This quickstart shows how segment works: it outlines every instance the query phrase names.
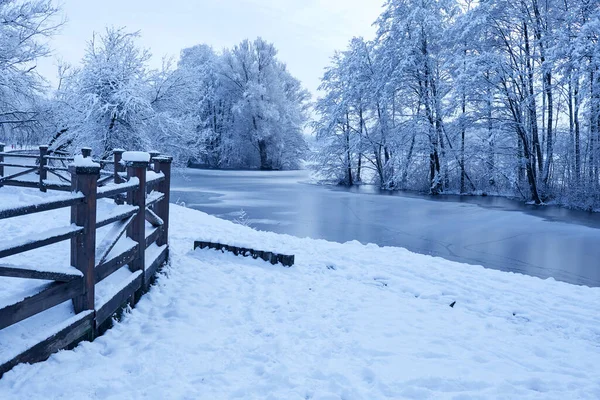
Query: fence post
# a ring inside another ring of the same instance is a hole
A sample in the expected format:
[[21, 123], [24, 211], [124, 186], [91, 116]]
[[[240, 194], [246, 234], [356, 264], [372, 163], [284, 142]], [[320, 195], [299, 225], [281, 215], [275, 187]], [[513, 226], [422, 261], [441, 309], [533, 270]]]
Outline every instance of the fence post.
[[[153, 163], [155, 158], [159, 156], [160, 156], [161, 153], [159, 151], [153, 150], [148, 152], [150, 155], [150, 163]], [[151, 166], [149, 164], [148, 170], [151, 170]]]
[[[0, 142], [0, 163], [4, 163], [4, 155], [2, 154], [1, 153], [3, 153], [5, 149], [5, 144]], [[0, 177], [3, 177], [4, 175], [4, 166], [2, 165], [0, 165]], [[4, 186], [0, 184], [0, 187]]]
[[71, 174], [71, 186], [73, 192], [80, 192], [84, 195], [86, 199], [84, 203], [75, 205], [71, 207], [71, 223], [84, 228], [83, 233], [71, 239], [71, 265], [82, 271], [84, 278], [84, 293], [83, 295], [73, 299], [74, 308], [76, 313], [86, 310], [94, 310], [95, 281], [94, 277], [96, 236], [97, 181], [100, 174], [100, 166], [79, 166], [72, 164], [68, 167]]
[[[145, 271], [145, 252], [146, 248], [145, 243], [145, 220], [146, 198], [146, 172], [149, 161], [149, 153], [144, 153], [148, 156], [145, 161], [140, 161], [140, 158], [135, 156], [130, 157], [128, 152], [124, 152], [123, 157], [127, 171], [127, 176], [128, 180], [134, 178], [139, 179], [139, 186], [137, 190], [132, 190], [127, 193], [127, 203], [134, 206], [138, 206], [139, 210], [127, 230], [127, 236], [138, 243], [138, 253], [134, 260], [130, 264], [130, 269], [134, 271], [140, 270]], [[135, 154], [139, 154], [137, 151]]]
[[119, 184], [121, 182], [119, 174], [120, 172], [124, 172], [124, 169], [121, 163], [122, 157], [123, 152], [124, 154], [124, 149], [115, 149], [113, 150], [114, 170], [114, 182], [115, 184]]
[[47, 169], [46, 171], [47, 160], [45, 157], [47, 154], [48, 146], [44, 145], [40, 145], [39, 148], [39, 185], [40, 191], [44, 192], [48, 191], [47, 190], [43, 181], [47, 179]]
[[170, 185], [171, 171], [171, 166], [173, 158], [168, 156], [161, 156], [159, 157], [155, 157], [154, 162], [154, 170], [158, 173], [162, 172], [165, 176], [164, 180], [158, 183], [157, 188], [158, 191], [164, 193], [164, 199], [154, 206], [154, 210], [156, 213], [163, 221], [162, 231], [156, 242], [159, 247], [168, 243], [169, 217]]
[[88, 147], [85, 147], [81, 149], [82, 156], [85, 158], [91, 157], [92, 149]]

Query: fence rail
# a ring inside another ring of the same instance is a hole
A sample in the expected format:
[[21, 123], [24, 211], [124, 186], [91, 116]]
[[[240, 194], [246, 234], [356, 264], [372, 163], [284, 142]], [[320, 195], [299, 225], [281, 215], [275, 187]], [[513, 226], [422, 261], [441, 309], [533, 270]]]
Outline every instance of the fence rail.
[[[0, 264], [0, 276], [51, 281], [44, 289], [18, 301], [0, 308], [0, 330], [27, 319], [71, 299], [75, 314], [82, 317], [39, 345], [28, 349], [10, 360], [0, 360], [0, 376], [22, 360], [37, 361], [47, 358], [51, 352], [67, 347], [80, 340], [92, 339], [110, 324], [110, 317], [127, 304], [134, 304], [148, 288], [158, 268], [167, 260], [168, 252], [169, 198], [171, 165], [172, 158], [152, 151], [147, 161], [140, 161], [138, 157], [130, 157], [122, 149], [115, 149], [113, 160], [92, 160], [91, 149], [82, 148], [82, 157], [87, 162], [78, 163], [71, 157], [49, 155], [47, 146], [39, 146], [39, 155], [4, 153], [4, 146], [0, 144], [0, 185], [36, 188], [41, 191], [54, 190], [71, 192], [47, 200], [0, 209], [0, 220], [65, 208], [70, 208], [70, 223], [26, 238], [16, 238], [0, 245], [0, 259], [67, 240], [70, 241], [70, 267], [58, 270], [37, 266]], [[132, 273], [111, 297], [96, 305], [95, 289], [97, 284], [126, 265]], [[97, 200], [111, 197], [116, 203], [107, 215], [97, 215]], [[108, 231], [102, 240], [96, 240], [98, 229], [105, 227]], [[16, 179], [37, 172], [38, 180]], [[5, 176], [5, 168], [24, 169]], [[62, 182], [48, 180], [48, 172], [58, 177]], [[23, 162], [5, 162], [6, 157]], [[146, 251], [152, 245], [157, 246], [151, 251]], [[37, 165], [27, 165], [32, 159]], [[113, 170], [102, 170], [108, 166]], [[88, 162], [88, 158], [98, 164]]]

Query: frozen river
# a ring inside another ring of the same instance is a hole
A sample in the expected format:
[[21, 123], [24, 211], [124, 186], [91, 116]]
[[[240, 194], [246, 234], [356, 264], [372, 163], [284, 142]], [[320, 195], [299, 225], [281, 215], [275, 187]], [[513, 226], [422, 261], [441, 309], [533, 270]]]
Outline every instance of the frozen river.
[[256, 229], [339, 242], [354, 240], [386, 246], [400, 246], [415, 252], [497, 269], [590, 286], [600, 286], [600, 215], [551, 207], [539, 208], [500, 198], [463, 198], [452, 196], [438, 198], [398, 193], [392, 194], [380, 193], [372, 187], [366, 186], [353, 190], [308, 184], [309, 174], [305, 171], [277, 172], [242, 171], [214, 171], [188, 169], [173, 176], [171, 200], [225, 219], [235, 220], [243, 209], [250, 225]]

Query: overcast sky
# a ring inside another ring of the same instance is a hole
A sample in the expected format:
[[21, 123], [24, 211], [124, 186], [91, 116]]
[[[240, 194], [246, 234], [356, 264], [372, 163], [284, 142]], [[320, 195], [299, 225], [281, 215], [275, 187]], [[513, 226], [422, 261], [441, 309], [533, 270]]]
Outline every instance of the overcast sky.
[[81, 60], [86, 43], [92, 36], [93, 32], [102, 32], [106, 26], [125, 27], [132, 31], [141, 30], [141, 37], [139, 44], [153, 52], [151, 67], [159, 67], [162, 56], [177, 56], [182, 48], [204, 43], [211, 45], [217, 50], [235, 45], [245, 38], [252, 39], [259, 36], [274, 43], [279, 52], [279, 58], [288, 65], [290, 72], [302, 82], [311, 92], [315, 92], [324, 68], [335, 50], [342, 50], [353, 36], [362, 36], [370, 40], [375, 33], [372, 24], [380, 13], [383, 0], [160, 0], [105, 0], [99, 1], [77, 0], [62, 0], [63, 10], [68, 20], [61, 33], [52, 40], [51, 46], [54, 50], [54, 58], [40, 61], [39, 69], [51, 82], [56, 82], [56, 57], [75, 64]]

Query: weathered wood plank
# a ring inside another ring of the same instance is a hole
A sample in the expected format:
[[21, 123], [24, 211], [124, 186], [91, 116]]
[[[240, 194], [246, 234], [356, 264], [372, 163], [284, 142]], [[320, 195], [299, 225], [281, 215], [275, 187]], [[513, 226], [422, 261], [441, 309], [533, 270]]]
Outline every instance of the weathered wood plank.
[[145, 231], [145, 217], [143, 212], [146, 208], [146, 170], [149, 162], [127, 161], [126, 166], [127, 174], [129, 181], [138, 181], [138, 188], [127, 193], [127, 203], [134, 206], [138, 206], [140, 210], [135, 216], [133, 221], [129, 226], [127, 232], [127, 236], [139, 244], [138, 253], [134, 260], [128, 265], [132, 271], [141, 270], [143, 271], [145, 266], [145, 242], [146, 238]]
[[80, 194], [74, 194], [70, 197], [57, 200], [49, 200], [36, 203], [25, 204], [14, 207], [4, 209], [0, 209], [0, 219], [4, 219], [40, 212], [52, 210], [71, 206], [77, 204], [84, 203], [85, 197]]
[[122, 207], [126, 210], [121, 213], [110, 216], [98, 221], [96, 226], [98, 228], [103, 227], [110, 224], [130, 217], [138, 212], [139, 207], [135, 206], [128, 206], [120, 205], [116, 207]]
[[82, 193], [86, 198], [85, 203], [72, 206], [70, 211], [71, 217], [71, 223], [83, 229], [84, 234], [78, 236], [71, 239], [71, 265], [82, 272], [85, 289], [83, 296], [78, 296], [72, 300], [76, 314], [85, 310], [94, 310], [95, 288], [95, 269], [96, 233], [97, 201], [96, 197], [97, 191], [97, 180], [99, 176], [100, 167], [96, 165], [84, 166], [72, 165], [69, 167], [72, 178], [72, 191]]
[[[46, 233], [48, 235], [39, 239], [32, 238], [31, 236], [11, 243], [0, 249], [0, 258], [6, 257], [49, 245], [73, 238], [85, 231], [83, 227], [75, 227], [71, 226], [60, 230], [52, 230]], [[41, 233], [34, 236], [43, 236]]]
[[146, 207], [149, 208], [154, 206], [165, 199], [165, 195], [163, 193], [154, 191], [149, 194], [147, 199], [146, 200]]
[[128, 227], [132, 222], [135, 216], [136, 215], [131, 215], [128, 219], [117, 222], [110, 230], [105, 237], [97, 249], [96, 258], [96, 266], [102, 264], [106, 259], [106, 258], [118, 241], [126, 231]]
[[98, 180], [98, 186], [102, 186], [106, 183], [111, 181], [114, 179], [112, 174], [110, 175], [105, 176]]
[[154, 169], [156, 173], [160, 173], [164, 175], [164, 180], [159, 183], [156, 188], [158, 192], [164, 193], [164, 199], [152, 206], [153, 211], [163, 220], [162, 233], [157, 239], [156, 243], [160, 246], [168, 244], [169, 228], [170, 187], [171, 171], [172, 157], [154, 157]]
[[151, 282], [154, 278], [159, 268], [166, 262], [168, 255], [168, 246], [165, 245], [164, 248], [159, 255], [154, 259], [150, 265], [146, 267], [144, 278], [144, 287], [148, 287]]
[[157, 227], [153, 229], [152, 228], [151, 232], [146, 235], [145, 240], [145, 247], [148, 248], [151, 244], [155, 243], [157, 239], [160, 235], [162, 232], [162, 227]]
[[28, 169], [35, 168], [34, 166], [30, 165], [17, 164], [2, 162], [0, 162], [0, 166], [5, 167], [24, 168]]
[[96, 283], [101, 281], [123, 266], [130, 263], [134, 259], [138, 252], [138, 246], [139, 245], [135, 244], [122, 253], [117, 256], [106, 261], [102, 264], [97, 266], [95, 269], [95, 275]]
[[164, 222], [159, 216], [150, 209], [146, 208], [145, 213], [145, 218], [147, 222], [149, 222], [152, 226], [157, 227], [161, 226], [165, 223]]
[[105, 321], [118, 311], [120, 307], [124, 306], [128, 301], [142, 285], [143, 275], [140, 271], [135, 279], [117, 293], [107, 302], [99, 308], [96, 312], [95, 322], [96, 328], [103, 324]]
[[33, 167], [17, 173], [15, 173], [11, 175], [6, 176], [0, 179], [0, 184], [8, 184], [9, 181], [13, 180], [18, 177], [31, 173], [37, 170], [38, 169], [37, 167]]
[[162, 173], [153, 173], [153, 175], [149, 176], [146, 182], [147, 186], [153, 186], [161, 182], [165, 179], [165, 175]]
[[212, 242], [202, 241], [194, 241], [194, 249], [198, 248], [203, 249], [208, 248], [231, 252], [236, 255], [241, 255], [245, 257], [251, 257], [255, 259], [260, 258], [267, 262], [269, 262], [274, 265], [280, 263], [288, 268], [295, 264], [295, 256], [276, 253], [268, 251], [258, 250], [247, 248]]
[[[60, 161], [71, 162], [75, 159], [72, 157], [58, 156], [46, 155], [43, 157], [47, 160], [53, 160]], [[39, 158], [37, 155], [36, 158]]]
[[8, 181], [4, 181], [0, 182], [2, 185], [7, 186], [23, 187], [32, 188], [38, 188], [39, 186], [38, 182], [27, 181], [21, 180], [6, 180]]
[[2, 152], [0, 155], [5, 157], [18, 158], [35, 159], [39, 158], [39, 155], [27, 154], [18, 153], [14, 152]]
[[93, 311], [82, 312], [80, 317], [66, 327], [8, 361], [0, 364], [0, 377], [17, 365], [21, 363], [34, 363], [46, 360], [52, 354], [60, 350], [70, 348], [82, 340], [90, 338], [92, 334], [94, 326], [94, 315]]
[[104, 186], [98, 189], [97, 199], [111, 197], [118, 194], [138, 189], [140, 184], [138, 179], [133, 178], [135, 179], [131, 179], [127, 182], [119, 184], [112, 184]]
[[69, 185], [71, 181], [68, 177], [64, 176], [61, 174], [56, 170], [48, 170], [48, 172], [49, 172], [57, 177], [63, 181], [61, 182], [69, 183]]
[[76, 296], [83, 294], [84, 291], [83, 278], [79, 276], [79, 279], [74, 279], [68, 282], [54, 282], [48, 285], [48, 287], [35, 295], [29, 296], [17, 303], [0, 308], [0, 330], [21, 321], [29, 317], [55, 306]]
[[50, 172], [54, 171], [58, 171], [67, 172], [69, 171], [68, 167], [61, 167], [48, 166], [44, 167]]
[[52, 182], [44, 179], [43, 183], [43, 187], [46, 189], [58, 191], [71, 191], [71, 185], [70, 183], [62, 182]]
[[74, 279], [81, 278], [81, 274], [53, 271], [48, 271], [20, 266], [4, 265], [0, 265], [0, 276], [9, 277], [33, 279], [48, 280], [63, 282], [68, 282]]
[[50, 146], [44, 145], [40, 145], [39, 148], [40, 155], [39, 158], [39, 187], [40, 191], [44, 192], [48, 191], [43, 182], [47, 179], [47, 172], [46, 167], [48, 160], [44, 157], [47, 155], [48, 147]]

